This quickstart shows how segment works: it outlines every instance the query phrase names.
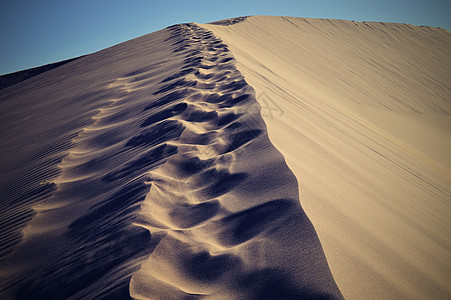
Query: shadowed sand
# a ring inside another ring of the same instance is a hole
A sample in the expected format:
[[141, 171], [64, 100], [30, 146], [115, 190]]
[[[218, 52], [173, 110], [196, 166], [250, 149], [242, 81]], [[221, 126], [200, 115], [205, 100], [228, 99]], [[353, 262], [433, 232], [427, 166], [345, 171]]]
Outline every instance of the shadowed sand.
[[232, 26], [200, 25], [212, 31], [228, 45], [237, 60], [237, 68], [256, 92], [271, 141], [283, 155], [298, 180], [302, 205], [317, 231], [334, 277], [344, 297], [350, 299], [451, 299], [451, 225], [450, 221], [451, 183], [451, 72], [451, 34], [444, 29], [391, 23], [359, 22], [282, 17], [253, 16]]
[[55, 68], [75, 60], [81, 58], [82, 56], [70, 59], [34, 68], [16, 72], [10, 74], [0, 75], [0, 90], [13, 85], [20, 82], [28, 79]]
[[400, 24], [260, 16], [228, 19], [207, 24], [180, 24], [74, 60], [0, 90], [0, 298], [5, 299], [266, 299], [339, 299], [343, 296], [348, 299], [446, 299], [451, 297], [450, 230], [451, 170], [450, 33], [443, 29]]
[[2, 169], [1, 186], [0, 285], [0, 295], [6, 299], [109, 299], [113, 298], [160, 299], [331, 299], [342, 298], [331, 274], [319, 240], [311, 223], [300, 206], [297, 180], [287, 166], [283, 157], [270, 142], [253, 89], [235, 67], [235, 60], [227, 46], [211, 32], [193, 24], [181, 24], [147, 35], [81, 58], [6, 88], [0, 92], [0, 121], [2, 140], [0, 157]]

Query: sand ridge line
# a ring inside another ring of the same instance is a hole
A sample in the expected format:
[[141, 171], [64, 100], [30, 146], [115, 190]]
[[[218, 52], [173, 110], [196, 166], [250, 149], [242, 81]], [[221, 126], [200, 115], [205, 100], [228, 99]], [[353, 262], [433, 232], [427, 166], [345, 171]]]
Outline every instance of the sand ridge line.
[[[39, 126], [30, 129], [35, 136], [47, 131], [52, 145], [57, 145], [62, 133], [70, 132], [70, 145], [64, 148], [64, 159], [55, 161], [51, 166], [60, 168], [61, 172], [42, 179], [55, 189], [36, 207], [38, 213], [28, 224], [25, 238], [6, 259], [0, 262], [0, 293], [3, 298], [82, 299], [113, 298], [166, 298], [200, 297], [238, 299], [270, 296], [286, 298], [323, 297], [341, 298], [330, 272], [315, 230], [300, 206], [296, 179], [287, 166], [283, 157], [270, 142], [253, 89], [236, 69], [234, 59], [227, 46], [210, 32], [194, 24], [181, 24], [95, 53], [71, 64], [71, 69], [63, 66], [49, 73], [55, 77], [37, 76], [29, 80], [37, 85], [44, 100], [31, 103], [29, 97], [38, 95], [31, 84], [5, 105], [20, 108], [10, 113], [9, 120], [26, 111], [29, 119]], [[35, 152], [28, 150], [38, 157], [38, 172], [49, 151]], [[13, 161], [25, 166], [21, 173], [29, 173], [24, 160], [13, 155]], [[22, 201], [30, 201], [41, 194], [26, 194]], [[83, 122], [77, 120], [78, 112], [83, 112]]]
[[[444, 30], [400, 24], [376, 23], [358, 23], [341, 20], [327, 20], [286, 17], [252, 16], [245, 22], [229, 27], [214, 26], [207, 24], [201, 26], [212, 31], [226, 42], [236, 58], [238, 68], [256, 91], [274, 97], [285, 112], [283, 118], [265, 118], [271, 140], [285, 156], [288, 164], [299, 179], [302, 204], [317, 229], [335, 278], [345, 297], [358, 299], [405, 298], [445, 298], [451, 293], [445, 278], [449, 278], [449, 217], [449, 177], [439, 169], [446, 170], [449, 134], [438, 134], [449, 128], [449, 48], [450, 34]], [[432, 154], [431, 158], [442, 164], [441, 168], [425, 157]]]
[[[175, 82], [178, 86], [182, 80], [189, 82], [192, 78], [197, 84], [189, 87], [190, 95], [181, 102], [167, 109], [168, 120], [175, 119], [183, 125], [184, 129], [180, 137], [170, 144], [178, 146], [180, 150], [166, 165], [151, 172], [151, 182], [154, 181], [154, 188], [150, 191], [172, 193], [179, 194], [179, 198], [174, 201], [179, 210], [183, 208], [189, 214], [208, 205], [202, 205], [202, 198], [216, 196], [226, 193], [226, 189], [222, 188], [215, 192], [212, 186], [222, 181], [223, 186], [225, 181], [233, 182], [246, 176], [242, 174], [230, 174], [234, 157], [233, 151], [252, 141], [252, 135], [258, 136], [260, 130], [242, 129], [244, 125], [236, 122], [242, 119], [242, 113], [237, 114], [240, 109], [240, 105], [249, 106], [244, 104], [250, 100], [251, 94], [244, 94], [248, 89], [245, 85], [236, 81], [242, 78], [238, 72], [231, 71], [230, 64], [224, 64], [232, 60], [228, 51], [222, 51], [225, 47], [216, 40], [209, 41], [201, 37], [209, 34], [194, 26], [182, 25], [188, 27], [189, 33], [188, 41], [196, 41], [188, 46], [195, 51], [188, 51], [183, 67], [179, 74], [185, 75], [183, 79]], [[188, 74], [186, 70], [198, 65], [210, 72], [201, 75], [200, 70]], [[160, 218], [166, 214], [154, 210], [159, 206], [150, 204], [151, 210], [156, 219]], [[180, 219], [172, 222], [183, 223], [185, 219], [192, 223], [192, 218], [185, 218], [178, 214], [170, 214], [174, 219], [176, 215]], [[194, 193], [187, 204], [180, 195], [184, 194], [188, 198], [187, 194]], [[163, 80], [163, 82], [172, 82], [178, 78], [177, 74]], [[155, 117], [151, 117], [143, 123], [146, 127], [155, 121]], [[205, 173], [200, 179], [192, 179], [196, 174], [201, 172]], [[149, 195], [149, 201], [162, 197]], [[187, 45], [183, 45], [173, 51], [179, 51]], [[238, 84], [246, 89], [234, 89]], [[166, 90], [165, 86], [155, 93]], [[238, 141], [238, 136], [247, 136]], [[222, 94], [223, 90], [233, 91]], [[214, 64], [208, 64], [213, 61], [220, 61]], [[205, 192], [212, 195], [202, 196]], [[204, 188], [210, 185], [209, 191]], [[167, 85], [173, 87], [174, 82]], [[171, 90], [169, 95], [176, 93]], [[173, 44], [178, 45], [180, 40]], [[202, 54], [192, 55], [197, 52]], [[153, 133], [153, 127], [149, 131]]]
[[[162, 96], [157, 102], [159, 111], [144, 121], [143, 127], [147, 129], [136, 142], [145, 136], [152, 136], [159, 124], [180, 126], [180, 136], [169, 143], [179, 149], [166, 163], [149, 172], [150, 191], [141, 205], [141, 214], [134, 224], [144, 227], [154, 234], [165, 234], [149, 258], [133, 276], [131, 282], [131, 296], [142, 299], [175, 298], [190, 296], [237, 299], [266, 294], [265, 286], [274, 280], [273, 274], [278, 274], [281, 285], [273, 283], [274, 292], [289, 297], [320, 293], [326, 291], [339, 297], [339, 293], [330, 282], [321, 259], [309, 264], [308, 269], [315, 268], [321, 274], [323, 285], [312, 290], [307, 281], [297, 282], [307, 290], [292, 289], [290, 272], [279, 258], [273, 260], [259, 256], [250, 258], [248, 247], [256, 247], [277, 257], [285, 252], [278, 243], [279, 233], [274, 234], [286, 225], [288, 229], [299, 220], [295, 215], [302, 212], [296, 199], [295, 186], [286, 189], [283, 184], [271, 191], [263, 185], [269, 171], [255, 169], [255, 158], [245, 158], [254, 151], [262, 151], [269, 155], [269, 165], [280, 167], [281, 181], [290, 171], [271, 153], [276, 150], [268, 145], [265, 126], [260, 115], [260, 108], [256, 101], [254, 92], [236, 69], [233, 57], [225, 45], [208, 31], [193, 24], [182, 24], [171, 27], [174, 51], [185, 57], [181, 71], [161, 81], [167, 83], [154, 93]], [[243, 288], [238, 281], [247, 277], [259, 281], [263, 273], [266, 278], [253, 288]], [[299, 244], [306, 240], [301, 233], [292, 243]], [[251, 192], [258, 186], [267, 195]], [[301, 227], [309, 232], [311, 224], [305, 224]], [[308, 246], [317, 247], [317, 241], [310, 241]], [[156, 109], [156, 104], [150, 104], [147, 109]], [[273, 195], [283, 196], [274, 200]], [[299, 265], [297, 259], [292, 266]]]

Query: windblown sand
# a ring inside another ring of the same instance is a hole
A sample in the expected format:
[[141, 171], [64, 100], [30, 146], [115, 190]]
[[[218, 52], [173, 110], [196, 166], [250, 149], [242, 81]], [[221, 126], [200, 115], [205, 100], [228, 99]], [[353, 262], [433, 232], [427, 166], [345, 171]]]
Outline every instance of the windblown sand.
[[451, 297], [450, 211], [451, 189], [451, 139], [450, 132], [451, 34], [443, 29], [407, 25], [259, 16], [201, 24], [176, 25], [80, 58], [0, 90], [0, 195], [0, 298], [13, 299], [339, 299], [443, 299]]
[[451, 169], [451, 34], [444, 29], [397, 24], [257, 16], [228, 27], [204, 25], [229, 46], [237, 61], [237, 68], [255, 90], [272, 143], [284, 156], [288, 165], [298, 179], [301, 203], [317, 231], [334, 277], [344, 297], [351, 299], [443, 299], [451, 297]]

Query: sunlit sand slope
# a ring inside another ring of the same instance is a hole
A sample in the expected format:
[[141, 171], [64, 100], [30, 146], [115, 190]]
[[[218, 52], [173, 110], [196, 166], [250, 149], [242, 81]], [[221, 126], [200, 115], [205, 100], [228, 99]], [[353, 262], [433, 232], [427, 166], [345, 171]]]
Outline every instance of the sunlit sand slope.
[[443, 29], [399, 24], [259, 16], [254, 16], [231, 26], [203, 25], [226, 43], [237, 60], [237, 67], [255, 91], [271, 141], [284, 156], [288, 165], [298, 178], [301, 204], [317, 230], [333, 275], [345, 298], [354, 299], [446, 299], [451, 297], [451, 238], [450, 231], [451, 171], [451, 34]]

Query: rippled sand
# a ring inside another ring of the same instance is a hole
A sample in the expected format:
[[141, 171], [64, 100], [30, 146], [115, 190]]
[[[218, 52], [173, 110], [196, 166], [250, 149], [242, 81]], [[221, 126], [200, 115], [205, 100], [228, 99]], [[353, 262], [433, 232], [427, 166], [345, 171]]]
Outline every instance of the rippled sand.
[[0, 299], [199, 299], [402, 299], [442, 299], [450, 297], [450, 227], [451, 173], [450, 34], [444, 29], [397, 24], [260, 16], [229, 19], [208, 24], [179, 24], [55, 66], [20, 72], [0, 82], [0, 167]]

